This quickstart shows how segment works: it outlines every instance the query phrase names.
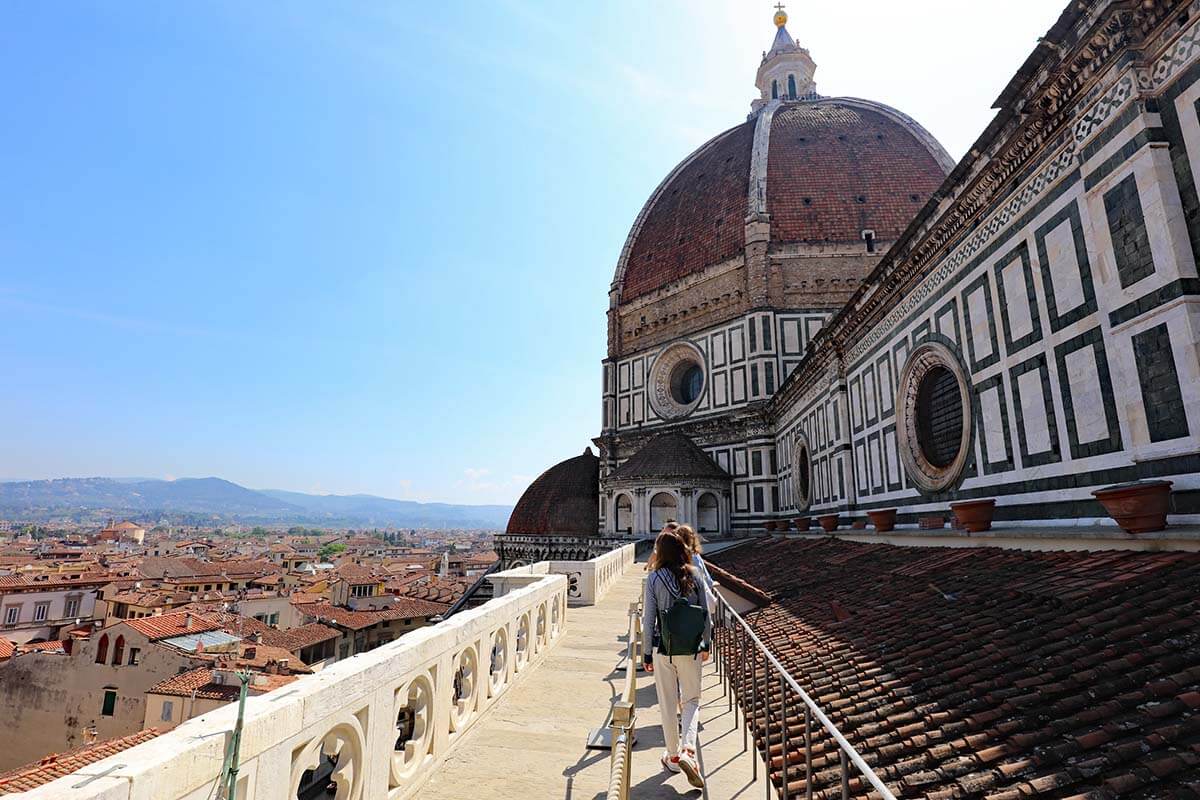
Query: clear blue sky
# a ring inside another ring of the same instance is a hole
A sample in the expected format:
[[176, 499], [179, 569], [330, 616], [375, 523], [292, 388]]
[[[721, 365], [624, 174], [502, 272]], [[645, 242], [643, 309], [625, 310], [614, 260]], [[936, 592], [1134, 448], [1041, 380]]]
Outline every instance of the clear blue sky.
[[[249, 486], [464, 502], [512, 502], [542, 468], [580, 452], [600, 430], [599, 365], [604, 354], [606, 294], [619, 249], [638, 208], [670, 167], [711, 135], [744, 119], [752, 97], [754, 69], [772, 37], [771, 3], [620, 0], [602, 3], [230, 2], [16, 3], [0, 8], [0, 386], [0, 478], [217, 475]], [[991, 102], [1061, 9], [1057, 0], [1020, 0], [998, 15], [951, 1], [881, 2], [809, 8], [792, 3], [789, 30], [814, 53], [819, 91], [881, 99], [915, 116], [959, 157], [991, 118]]]

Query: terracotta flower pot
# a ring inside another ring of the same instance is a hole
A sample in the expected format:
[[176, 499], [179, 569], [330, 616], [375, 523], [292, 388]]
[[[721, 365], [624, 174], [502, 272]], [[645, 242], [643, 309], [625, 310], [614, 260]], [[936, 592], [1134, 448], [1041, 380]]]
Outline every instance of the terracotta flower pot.
[[1133, 534], [1164, 530], [1167, 526], [1166, 517], [1169, 510], [1172, 481], [1144, 481], [1106, 487], [1092, 492], [1112, 518], [1126, 531]]
[[785, 532], [789, 530], [791, 526], [791, 522], [786, 519], [781, 520], [776, 520], [777, 531]]
[[810, 530], [812, 522], [811, 517], [800, 517], [793, 520], [797, 531], [806, 531]]
[[768, 521], [764, 523], [765, 530], [770, 531], [776, 531], [776, 521]]
[[838, 528], [839, 518], [838, 514], [831, 514], [827, 515], [818, 516], [818, 521], [823, 529], [828, 532], [834, 531]]
[[957, 523], [956, 527], [960, 527], [970, 532], [978, 532], [990, 530], [995, 508], [995, 498], [951, 503], [951, 508]]
[[852, 521], [851, 526], [852, 530], [865, 530], [867, 526], [867, 520], [863, 519], [857, 519]]
[[894, 530], [897, 508], [891, 508], [872, 511], [867, 512], [871, 522], [877, 532], [885, 532]]

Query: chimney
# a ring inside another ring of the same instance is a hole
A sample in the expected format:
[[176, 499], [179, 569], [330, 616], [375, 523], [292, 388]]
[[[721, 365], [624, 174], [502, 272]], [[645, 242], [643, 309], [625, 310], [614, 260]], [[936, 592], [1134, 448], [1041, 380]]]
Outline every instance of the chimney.
[[183, 626], [184, 630], [191, 630], [193, 621], [192, 615], [189, 611], [187, 614], [186, 612]]
[[288, 674], [289, 659], [283, 658], [285, 659], [279, 659], [278, 662], [279, 669], [281, 674]]
[[252, 641], [256, 644], [261, 644], [263, 639], [261, 631], [257, 631], [251, 636]]

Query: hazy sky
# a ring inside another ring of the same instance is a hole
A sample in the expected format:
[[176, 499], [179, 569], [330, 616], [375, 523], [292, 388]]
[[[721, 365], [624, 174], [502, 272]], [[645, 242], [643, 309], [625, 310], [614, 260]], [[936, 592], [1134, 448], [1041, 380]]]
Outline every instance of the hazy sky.
[[[581, 452], [600, 427], [599, 378], [605, 343], [606, 293], [625, 234], [645, 199], [669, 169], [703, 141], [746, 118], [761, 52], [772, 42], [772, 2], [625, 0], [587, 3], [539, 2], [126, 2], [9, 3], [0, 12], [0, 324], [0, 478], [218, 475], [252, 487], [466, 502], [511, 502], [544, 467]], [[863, 0], [853, 3], [791, 4], [789, 31], [813, 53], [819, 92], [879, 99], [914, 116], [959, 158], [992, 118], [991, 103], [1061, 10], [1060, 0], [1010, 0], [1001, 15], [987, 4], [957, 0]]]

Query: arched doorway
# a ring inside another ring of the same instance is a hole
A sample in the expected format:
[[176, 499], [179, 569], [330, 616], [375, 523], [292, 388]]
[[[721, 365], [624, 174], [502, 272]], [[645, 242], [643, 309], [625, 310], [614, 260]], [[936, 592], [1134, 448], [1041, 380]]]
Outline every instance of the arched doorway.
[[710, 492], [706, 492], [699, 497], [697, 503], [697, 528], [700, 533], [714, 533], [719, 532], [720, 527], [719, 508], [718, 501], [715, 495]]
[[677, 518], [677, 504], [675, 496], [666, 492], [661, 492], [654, 495], [651, 499], [650, 507], [651, 527], [653, 533], [659, 532], [668, 520]]
[[616, 499], [615, 520], [615, 528], [618, 533], [632, 534], [633, 530], [633, 511], [631, 498], [626, 494], [619, 494]]

